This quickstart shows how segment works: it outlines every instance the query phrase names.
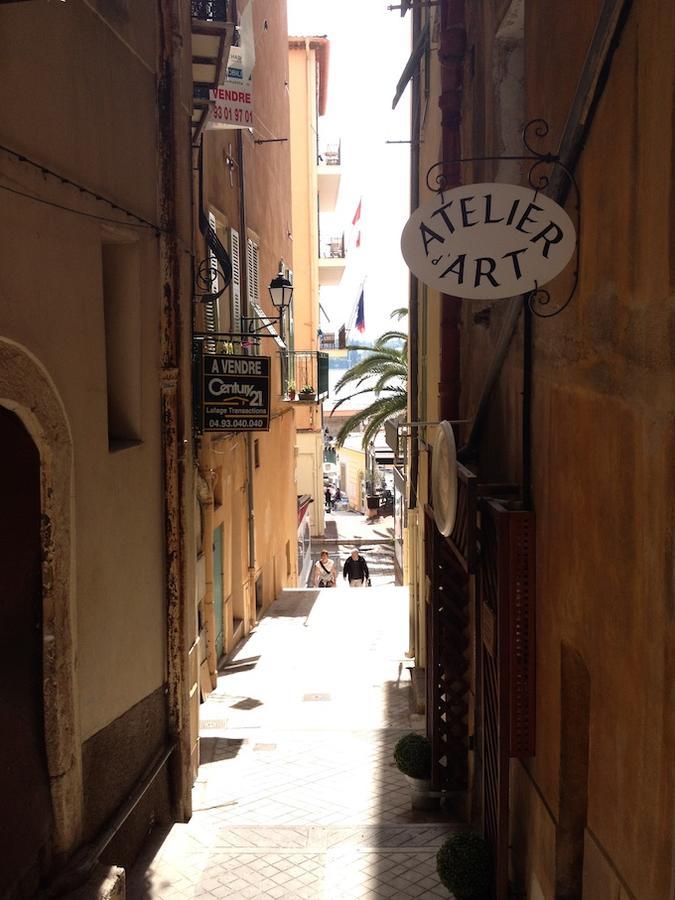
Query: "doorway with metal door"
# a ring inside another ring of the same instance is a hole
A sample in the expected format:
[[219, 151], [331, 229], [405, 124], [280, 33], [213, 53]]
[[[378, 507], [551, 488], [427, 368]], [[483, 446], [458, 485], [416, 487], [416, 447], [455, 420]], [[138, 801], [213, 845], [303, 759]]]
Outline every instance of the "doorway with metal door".
[[41, 460], [37, 448], [19, 418], [4, 407], [0, 407], [0, 495], [2, 502], [0, 521], [0, 658], [0, 732], [3, 736], [0, 746], [0, 787], [3, 819], [7, 827], [0, 842], [0, 897], [33, 898], [40, 881], [49, 869], [51, 852], [52, 810], [45, 742], [43, 697], [42, 626]]

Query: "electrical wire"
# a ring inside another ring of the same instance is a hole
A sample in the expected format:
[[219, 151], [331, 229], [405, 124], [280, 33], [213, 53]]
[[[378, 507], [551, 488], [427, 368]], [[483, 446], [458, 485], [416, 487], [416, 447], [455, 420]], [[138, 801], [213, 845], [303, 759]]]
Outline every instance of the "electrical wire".
[[127, 227], [148, 228], [154, 230], [156, 234], [160, 234], [162, 230], [157, 227], [148, 223], [129, 223], [80, 210], [20, 191], [5, 185], [0, 184], [0, 190], [58, 209], [111, 224], [122, 225]]
[[[76, 188], [79, 192], [87, 195], [100, 202], [105, 203], [115, 210], [121, 212], [134, 219], [143, 226], [152, 229], [158, 234], [166, 230], [98, 193], [84, 186], [19, 152], [0, 144], [0, 150], [18, 161], [26, 164], [38, 171], [44, 176], [50, 176], [63, 184]], [[40, 202], [75, 213], [118, 224], [129, 224], [79, 211], [75, 209], [49, 201], [5, 187], [3, 189]]]

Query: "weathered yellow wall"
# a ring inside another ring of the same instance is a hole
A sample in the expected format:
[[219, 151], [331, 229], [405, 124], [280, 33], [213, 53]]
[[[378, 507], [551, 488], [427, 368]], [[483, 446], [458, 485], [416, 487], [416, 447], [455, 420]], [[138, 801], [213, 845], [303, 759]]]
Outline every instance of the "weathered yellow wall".
[[[223, 524], [224, 620], [224, 653], [230, 653], [242, 635], [236, 623], [243, 622], [243, 634], [248, 634], [261, 610], [256, 610], [255, 583], [258, 578], [262, 586], [262, 610], [268, 607], [281, 588], [295, 584], [297, 572], [296, 545], [295, 425], [293, 407], [281, 399], [281, 371], [277, 344], [269, 338], [262, 339], [260, 354], [271, 357], [272, 418], [269, 432], [254, 432], [251, 439], [257, 442], [259, 467], [253, 470], [255, 559], [250, 569], [247, 440], [245, 434], [218, 439], [203, 435], [200, 465], [203, 476], [216, 471], [222, 492], [222, 504], [213, 503], [213, 529]], [[243, 166], [233, 168], [232, 181], [224, 161], [226, 156], [238, 161], [237, 130], [208, 130], [204, 136], [204, 204], [226, 229], [234, 228], [240, 235], [240, 266], [246, 271], [246, 237], [259, 243], [259, 303], [272, 316], [276, 316], [267, 289], [281, 263], [293, 269], [289, 142], [255, 144], [255, 140], [289, 136], [287, 33], [285, 5], [277, 0], [258, 0], [254, 7], [254, 32], [256, 39], [256, 65], [253, 73], [255, 134], [242, 130]], [[241, 174], [244, 179], [246, 235], [242, 233], [240, 199]], [[205, 536], [206, 571], [212, 571], [213, 538]], [[241, 314], [246, 315], [246, 291], [242, 283]]]
[[[63, 400], [71, 427], [75, 454], [74, 483], [78, 681], [83, 740], [95, 733], [164, 683], [166, 670], [163, 541], [159, 391], [159, 278], [157, 240], [150, 228], [124, 227], [114, 234], [105, 223], [3, 192], [1, 201], [2, 267], [0, 286], [0, 325], [2, 332], [30, 349], [46, 368]], [[135, 211], [153, 223], [158, 220], [156, 114], [157, 58], [156, 9], [137, 3], [125, 18], [99, 13], [83, 2], [64, 4], [10, 4], [1, 11], [0, 100], [3, 111], [3, 143]], [[112, 237], [137, 242], [141, 263], [141, 444], [118, 452], [108, 451], [105, 344], [100, 243]], [[1, 179], [14, 189], [109, 219], [131, 222], [123, 215], [0, 154]], [[184, 216], [179, 222], [185, 247], [190, 245], [189, 221]], [[184, 285], [189, 305], [190, 265], [186, 256]], [[189, 196], [187, 159], [181, 189]]]
[[[301, 48], [293, 46], [289, 49], [289, 77], [293, 249], [295, 293], [294, 301], [295, 345], [297, 349], [316, 349], [317, 343], [319, 287], [318, 282], [318, 233], [316, 153], [317, 149], [317, 73], [316, 51], [308, 46]], [[296, 390], [300, 390], [302, 385], [297, 384]]]
[[[655, 0], [634, 2], [577, 170], [583, 205], [579, 288], [569, 308], [559, 318], [534, 321], [532, 449], [534, 500], [537, 522], [537, 756], [511, 769], [513, 870], [530, 895], [554, 898], [561, 808], [561, 721], [568, 721], [575, 709], [563, 705], [561, 658], [563, 643], [579, 656], [590, 683], [588, 795], [584, 859], [584, 898], [629, 896], [652, 900], [672, 895], [673, 761], [675, 746], [671, 702], [673, 678], [672, 535], [675, 504], [673, 402], [675, 384], [670, 346], [673, 311], [672, 101], [675, 11]], [[525, 118], [544, 117], [552, 128], [541, 149], [555, 149], [566, 120], [601, 4], [577, 2], [563, 6], [525, 4]], [[519, 324], [491, 404], [479, 456], [484, 480], [521, 481], [522, 330]], [[490, 31], [499, 21], [487, 7], [473, 10], [471, 41], [476, 41], [476, 71], [464, 85], [466, 110], [463, 153], [491, 153], [496, 136], [493, 82], [495, 72]], [[487, 329], [472, 322], [479, 304], [464, 303], [462, 342], [462, 413], [472, 416], [505, 318], [506, 302], [495, 303]], [[563, 301], [570, 277], [563, 276], [551, 285], [554, 305]]]
[[342, 446], [339, 451], [339, 466], [346, 465], [346, 483], [345, 487], [350, 509], [362, 512], [362, 485], [365, 474], [366, 465], [365, 452], [359, 448]]

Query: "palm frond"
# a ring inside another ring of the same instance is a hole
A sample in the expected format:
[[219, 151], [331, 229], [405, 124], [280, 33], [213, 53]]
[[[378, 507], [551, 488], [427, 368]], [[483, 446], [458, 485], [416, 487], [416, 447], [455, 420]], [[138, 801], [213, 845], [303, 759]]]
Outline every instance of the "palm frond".
[[378, 337], [375, 343], [375, 347], [379, 347], [389, 341], [394, 340], [400, 340], [407, 343], [408, 337], [407, 333], [397, 330], [391, 330], [384, 333]]
[[407, 316], [409, 311], [407, 307], [400, 307], [391, 311], [390, 318], [399, 320]]
[[[341, 405], [355, 397], [364, 393], [369, 394], [373, 393], [372, 387], [368, 387], [368, 388], [354, 392], [339, 399], [332, 408], [329, 414], [330, 417]], [[397, 393], [400, 389], [393, 387], [383, 387], [381, 392]]]
[[336, 438], [337, 446], [343, 446], [349, 434], [363, 424], [367, 424], [366, 433], [371, 433], [370, 441], [372, 437], [372, 422], [377, 421], [375, 431], [379, 428], [382, 422], [407, 408], [407, 395], [403, 394], [378, 398], [366, 408], [355, 413], [343, 424]]

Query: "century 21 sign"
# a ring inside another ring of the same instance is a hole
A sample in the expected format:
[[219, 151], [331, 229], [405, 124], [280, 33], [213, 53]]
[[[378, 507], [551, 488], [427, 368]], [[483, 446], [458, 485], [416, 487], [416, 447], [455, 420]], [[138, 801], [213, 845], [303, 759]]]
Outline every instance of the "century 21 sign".
[[201, 430], [221, 432], [234, 431], [268, 431], [270, 422], [270, 358], [227, 355], [203, 355], [202, 360], [202, 391]]
[[509, 297], [529, 292], [549, 281], [565, 267], [574, 252], [576, 240], [574, 225], [564, 209], [548, 198], [530, 189], [515, 185], [494, 183], [480, 183], [444, 191], [415, 211], [405, 225], [401, 239], [401, 249], [408, 267], [422, 282], [443, 293], [463, 298], [487, 300]]

